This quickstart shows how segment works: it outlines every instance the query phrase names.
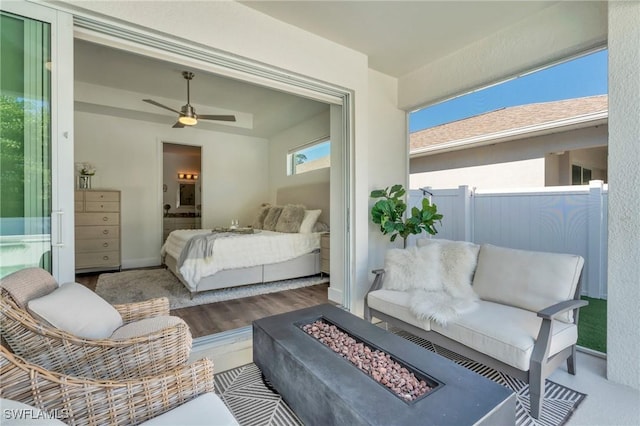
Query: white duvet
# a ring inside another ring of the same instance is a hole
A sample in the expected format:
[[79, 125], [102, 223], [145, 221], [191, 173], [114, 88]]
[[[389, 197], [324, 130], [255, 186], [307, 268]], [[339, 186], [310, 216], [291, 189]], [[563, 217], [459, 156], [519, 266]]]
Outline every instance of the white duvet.
[[[254, 234], [239, 234], [215, 239], [213, 247], [213, 253], [211, 257], [193, 259], [188, 257], [182, 266], [178, 265], [179, 271], [191, 290], [195, 290], [199, 281], [204, 277], [211, 275], [222, 270], [254, 266], [281, 262], [293, 259], [302, 255], [312, 252], [320, 248], [320, 233], [301, 234], [297, 233], [282, 233], [263, 230]], [[161, 253], [163, 257], [168, 254], [178, 260], [184, 247], [192, 236], [210, 233], [212, 230], [199, 229], [197, 230], [178, 230], [171, 232], [162, 248]]]

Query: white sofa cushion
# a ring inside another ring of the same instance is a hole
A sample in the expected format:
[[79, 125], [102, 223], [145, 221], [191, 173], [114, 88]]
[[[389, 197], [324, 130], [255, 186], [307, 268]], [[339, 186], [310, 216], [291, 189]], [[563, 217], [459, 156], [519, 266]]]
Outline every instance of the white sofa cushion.
[[163, 315], [144, 319], [123, 325], [114, 331], [110, 338], [114, 340], [125, 340], [155, 333], [184, 322], [181, 318], [174, 316]]
[[174, 426], [179, 425], [183, 426], [202, 425], [231, 426], [238, 425], [238, 423], [222, 401], [215, 393], [206, 393], [180, 406], [161, 415], [140, 424], [142, 425], [153, 426]]
[[[454, 322], [450, 322], [447, 326], [441, 326], [435, 323], [431, 324], [432, 330], [440, 334], [523, 371], [528, 371], [530, 359], [542, 320], [534, 312], [505, 305], [486, 301], [479, 301], [475, 310], [460, 317]], [[552, 328], [552, 337], [549, 355], [553, 355], [577, 342], [577, 325], [555, 321]]]
[[61, 286], [47, 295], [28, 302], [28, 310], [35, 316], [49, 323], [54, 327], [67, 332], [75, 336], [90, 339], [104, 339], [110, 337], [114, 331], [123, 324], [122, 317], [114, 307], [88, 288], [78, 283], [69, 283]]
[[[584, 262], [583, 258], [577, 255], [539, 252], [511, 249], [486, 244], [481, 246], [478, 258], [478, 262], [473, 282], [473, 288], [481, 299], [500, 303], [536, 312], [560, 302], [573, 299], [576, 288]], [[570, 323], [573, 319], [572, 313], [562, 314], [561, 320]]]
[[410, 312], [411, 296], [410, 292], [381, 289], [369, 293], [367, 297], [367, 301], [370, 308], [374, 309], [422, 329], [426, 331], [431, 330], [429, 320], [419, 320], [414, 314]]

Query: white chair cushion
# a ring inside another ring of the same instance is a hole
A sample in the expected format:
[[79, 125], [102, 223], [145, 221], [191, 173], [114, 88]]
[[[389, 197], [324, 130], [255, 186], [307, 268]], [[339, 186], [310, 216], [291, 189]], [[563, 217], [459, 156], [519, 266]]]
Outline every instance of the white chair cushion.
[[[583, 258], [577, 255], [539, 252], [519, 250], [488, 245], [482, 245], [479, 253], [477, 266], [473, 282], [473, 288], [481, 299], [506, 304], [536, 312], [560, 302], [573, 299], [576, 288], [584, 262]], [[572, 313], [568, 313], [557, 319], [570, 323], [573, 319]]]
[[206, 393], [178, 407], [159, 416], [142, 423], [140, 425], [155, 426], [174, 426], [179, 425], [183, 426], [202, 425], [231, 426], [238, 425], [238, 423], [222, 401], [215, 393]]
[[[434, 331], [523, 371], [528, 371], [530, 359], [542, 320], [533, 312], [496, 303], [485, 301], [479, 301], [477, 309], [444, 326], [432, 322], [431, 326]], [[555, 321], [552, 328], [552, 337], [549, 355], [555, 354], [576, 343], [578, 334], [576, 325], [559, 321]]]
[[65, 418], [65, 412], [62, 410], [55, 411], [48, 413], [26, 404], [16, 401], [2, 398], [0, 401], [0, 409], [1, 413], [0, 422], [1, 426], [8, 426], [55, 425], [64, 425], [66, 424], [54, 417], [58, 416], [61, 418]]
[[116, 329], [123, 325], [122, 318], [118, 311], [111, 305], [95, 293], [83, 285], [75, 283], [69, 283], [61, 286], [47, 295], [28, 302], [28, 310], [35, 316], [47, 322], [52, 326], [78, 337], [89, 339], [104, 339], [110, 337]]
[[174, 316], [169, 316], [165, 315], [155, 317], [147, 318], [123, 325], [114, 331], [114, 333], [109, 337], [114, 340], [124, 340], [152, 334], [184, 322], [181, 318]]
[[411, 297], [410, 292], [381, 289], [368, 293], [367, 300], [369, 307], [422, 329], [426, 331], [431, 330], [429, 320], [419, 320], [414, 314], [410, 312]]

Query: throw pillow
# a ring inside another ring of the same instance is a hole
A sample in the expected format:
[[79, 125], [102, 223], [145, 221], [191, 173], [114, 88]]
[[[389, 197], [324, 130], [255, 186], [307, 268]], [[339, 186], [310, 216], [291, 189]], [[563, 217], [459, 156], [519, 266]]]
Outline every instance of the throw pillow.
[[264, 225], [264, 221], [268, 213], [271, 206], [267, 203], [266, 203], [261, 206], [255, 217], [252, 224], [252, 228], [257, 229], [262, 229]]
[[30, 300], [44, 296], [58, 288], [58, 285], [54, 277], [47, 271], [41, 268], [35, 267], [22, 269], [8, 275], [0, 280], [0, 286], [7, 291], [13, 300], [21, 309], [27, 309], [27, 304]]
[[263, 229], [270, 231], [274, 231], [277, 224], [278, 219], [282, 211], [283, 207], [279, 206], [271, 206], [264, 220]]
[[288, 205], [284, 206], [276, 224], [275, 231], [286, 233], [298, 233], [305, 214], [305, 208], [301, 205]]
[[29, 301], [28, 310], [35, 316], [47, 322], [54, 327], [79, 337], [89, 339], [102, 339], [109, 338], [117, 328], [121, 327], [123, 323], [122, 317], [115, 308], [95, 293], [84, 286], [76, 283], [70, 283], [61, 286], [51, 293], [45, 296]]
[[323, 210], [317, 209], [312, 210], [305, 210], [304, 218], [300, 226], [299, 233], [312, 233], [315, 225], [322, 211]]

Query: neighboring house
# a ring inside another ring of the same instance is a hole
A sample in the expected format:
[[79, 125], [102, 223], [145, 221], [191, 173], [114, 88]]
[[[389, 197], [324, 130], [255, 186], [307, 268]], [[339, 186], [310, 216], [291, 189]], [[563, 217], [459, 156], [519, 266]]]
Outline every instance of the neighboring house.
[[565, 100], [509, 107], [410, 133], [410, 187], [454, 188], [463, 185], [481, 188], [499, 188], [532, 187], [584, 184], [593, 179], [607, 181], [608, 107], [608, 95], [599, 95]]

